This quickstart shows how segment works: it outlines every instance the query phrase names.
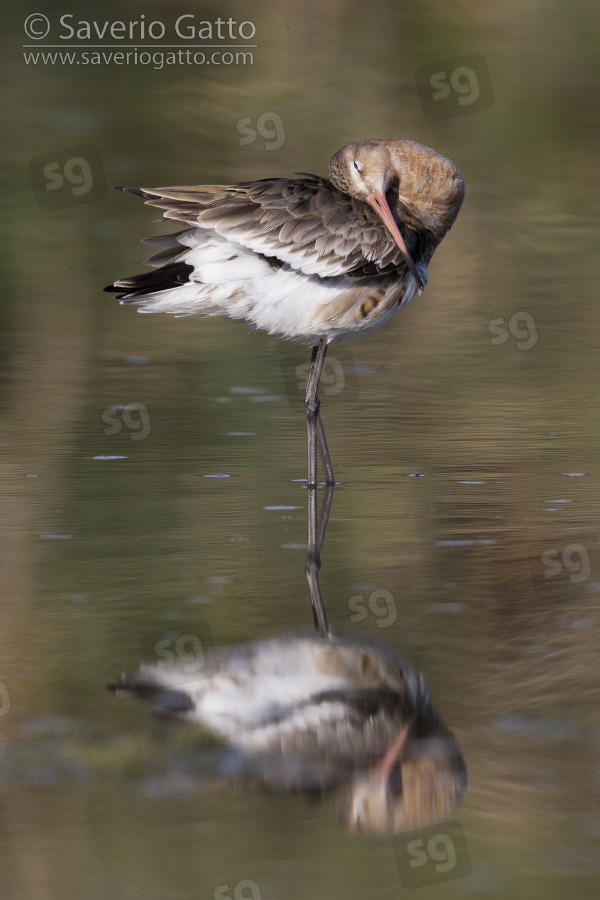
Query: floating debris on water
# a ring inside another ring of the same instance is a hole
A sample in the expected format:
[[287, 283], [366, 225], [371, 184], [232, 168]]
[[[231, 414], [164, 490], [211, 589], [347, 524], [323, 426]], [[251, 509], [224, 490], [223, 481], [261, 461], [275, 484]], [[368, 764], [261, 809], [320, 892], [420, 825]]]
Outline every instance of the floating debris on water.
[[230, 393], [238, 395], [254, 395], [265, 394], [266, 392], [264, 388], [257, 387], [243, 386], [233, 387], [229, 388]]
[[361, 364], [357, 364], [355, 365], [346, 365], [342, 366], [342, 369], [345, 374], [364, 374], [368, 375], [373, 374], [377, 371], [377, 366]]
[[574, 615], [565, 617], [562, 621], [564, 625], [570, 628], [580, 630], [588, 629], [594, 626], [594, 618], [587, 616], [577, 616]]
[[457, 547], [479, 545], [492, 545], [497, 543], [495, 539], [481, 539], [477, 540], [456, 540], [436, 541], [434, 546], [443, 547]]
[[297, 506], [276, 505], [272, 506], [266, 506], [262, 508], [268, 511], [284, 511], [301, 509], [304, 507]]
[[448, 602], [444, 603], [433, 603], [429, 605], [429, 611], [433, 613], [442, 613], [459, 614], [464, 611], [464, 604], [457, 602]]
[[580, 733], [580, 729], [572, 723], [563, 721], [555, 721], [539, 718], [531, 718], [514, 714], [507, 714], [498, 718], [495, 723], [495, 728], [502, 733], [517, 735], [522, 737], [561, 740], [571, 740], [577, 738]]

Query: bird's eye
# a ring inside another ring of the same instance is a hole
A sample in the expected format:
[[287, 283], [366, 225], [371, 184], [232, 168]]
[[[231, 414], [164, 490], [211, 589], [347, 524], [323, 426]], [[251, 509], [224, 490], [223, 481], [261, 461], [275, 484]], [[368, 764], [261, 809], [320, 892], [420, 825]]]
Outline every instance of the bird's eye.
[[355, 169], [359, 172], [361, 172], [362, 168], [362, 166], [359, 162], [355, 160], [353, 164]]

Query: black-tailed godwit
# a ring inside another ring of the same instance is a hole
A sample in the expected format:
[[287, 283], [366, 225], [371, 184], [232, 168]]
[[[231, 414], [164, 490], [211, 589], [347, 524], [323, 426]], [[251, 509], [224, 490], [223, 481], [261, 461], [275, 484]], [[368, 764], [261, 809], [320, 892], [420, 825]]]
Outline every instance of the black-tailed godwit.
[[337, 152], [329, 163], [329, 178], [299, 172], [293, 178], [274, 178], [236, 184], [146, 189], [118, 188], [142, 197], [148, 205], [164, 209], [164, 219], [185, 223], [184, 230], [144, 242], [167, 247], [146, 260], [154, 271], [118, 280], [106, 290], [120, 292], [121, 303], [138, 305], [141, 313], [167, 312], [178, 316], [225, 316], [282, 338], [312, 344], [313, 352], [305, 399], [308, 440], [308, 484], [317, 484], [317, 448], [328, 485], [335, 482], [319, 409], [318, 387], [328, 344], [351, 339], [379, 327], [426, 287], [427, 267], [435, 250], [457, 217], [464, 195], [464, 180], [454, 163], [429, 148], [404, 138], [355, 140]]

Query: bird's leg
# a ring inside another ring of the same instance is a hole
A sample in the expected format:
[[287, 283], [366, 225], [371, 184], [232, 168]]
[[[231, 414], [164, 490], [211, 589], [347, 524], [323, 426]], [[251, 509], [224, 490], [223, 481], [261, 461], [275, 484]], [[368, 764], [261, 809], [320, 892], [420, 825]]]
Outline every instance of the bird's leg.
[[308, 488], [317, 486], [317, 446], [318, 436], [317, 420], [319, 416], [320, 402], [318, 396], [318, 386], [322, 371], [327, 346], [325, 341], [321, 339], [320, 344], [313, 346], [304, 404], [305, 408], [307, 435], [308, 465]]
[[310, 368], [305, 397], [305, 408], [307, 428], [308, 468], [308, 483], [309, 487], [317, 485], [317, 448], [319, 453], [324, 472], [326, 485], [335, 485], [335, 480], [323, 426], [319, 411], [320, 403], [318, 396], [318, 387], [323, 368], [327, 347], [327, 340], [323, 337], [319, 343], [313, 347]]
[[[323, 426], [319, 411], [320, 403], [318, 396], [318, 388], [327, 349], [327, 340], [323, 338], [313, 348], [305, 398], [305, 407], [307, 430], [308, 470], [308, 546], [305, 570], [311, 599], [315, 628], [322, 637], [329, 637], [329, 626], [318, 582], [318, 574], [321, 566], [320, 555], [323, 544], [331, 506], [335, 481]], [[317, 453], [319, 454], [325, 475], [326, 485], [320, 516], [317, 516]]]
[[317, 435], [317, 443], [325, 477], [325, 484], [331, 486], [335, 486], [335, 479], [325, 434], [324, 427], [319, 413], [316, 420]]

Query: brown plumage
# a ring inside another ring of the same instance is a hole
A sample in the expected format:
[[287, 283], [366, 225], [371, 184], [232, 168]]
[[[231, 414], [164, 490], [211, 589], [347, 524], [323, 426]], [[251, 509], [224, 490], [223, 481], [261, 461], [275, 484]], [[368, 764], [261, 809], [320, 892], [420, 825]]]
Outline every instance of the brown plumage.
[[[357, 141], [340, 150], [331, 160], [328, 179], [302, 172], [292, 178], [279, 178], [235, 184], [147, 189], [120, 188], [144, 198], [147, 205], [164, 209], [163, 219], [184, 222], [193, 227], [176, 234], [150, 240], [168, 246], [146, 261], [156, 272], [120, 280], [106, 290], [122, 291], [122, 299], [136, 302], [150, 312], [155, 294], [181, 284], [195, 283], [195, 303], [184, 302], [179, 309], [175, 295], [167, 307], [176, 314], [228, 315], [238, 319], [235, 303], [229, 310], [220, 303], [210, 308], [210, 284], [193, 278], [194, 265], [186, 262], [212, 234], [225, 238], [236, 260], [241, 247], [252, 251], [278, 272], [282, 267], [321, 279], [338, 279], [336, 297], [329, 298], [338, 316], [344, 314], [349, 304], [340, 301], [339, 293], [352, 298], [356, 322], [342, 336], [332, 315], [311, 315], [307, 321], [331, 326], [330, 342], [353, 336], [352, 332], [366, 330], [364, 320], [381, 305], [372, 301], [373, 287], [382, 295], [393, 288], [394, 307], [399, 308], [414, 296], [415, 281], [426, 282], [426, 268], [435, 249], [456, 218], [464, 193], [463, 179], [454, 164], [430, 149], [403, 139]], [[382, 191], [406, 247], [407, 254], [398, 246], [377, 208], [376, 190]], [[281, 335], [314, 341], [314, 334], [296, 335], [297, 328], [288, 327]], [[297, 303], [296, 319], [307, 319], [303, 304]], [[250, 323], [269, 329], [269, 323], [257, 322], [250, 316]], [[346, 275], [352, 278], [341, 285], [338, 277]], [[257, 285], [251, 284], [248, 291], [254, 295]], [[419, 276], [410, 278], [413, 265]]]
[[[106, 290], [118, 292], [122, 303], [138, 305], [144, 313], [167, 312], [179, 316], [226, 316], [280, 337], [317, 345], [347, 340], [377, 328], [425, 288], [430, 258], [458, 215], [464, 194], [463, 178], [454, 163], [430, 149], [406, 139], [357, 140], [338, 151], [329, 164], [329, 178], [300, 172], [291, 178], [274, 178], [228, 185], [209, 185], [147, 189], [119, 188], [142, 197], [148, 205], [164, 210], [163, 217], [189, 226], [176, 234], [148, 240], [166, 247], [146, 261], [155, 271], [118, 280]], [[313, 378], [315, 397], [307, 397], [307, 408], [314, 406], [320, 371]], [[323, 458], [328, 483], [332, 481], [330, 460]], [[322, 367], [325, 350], [321, 352], [318, 363]]]

